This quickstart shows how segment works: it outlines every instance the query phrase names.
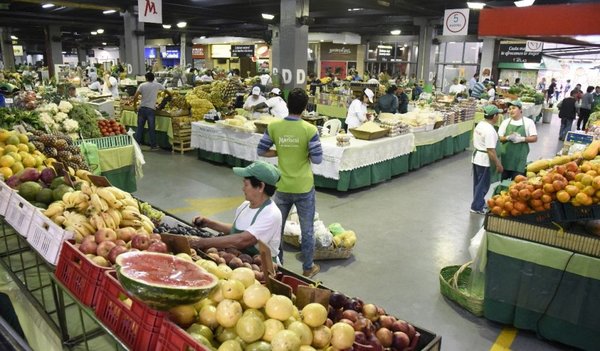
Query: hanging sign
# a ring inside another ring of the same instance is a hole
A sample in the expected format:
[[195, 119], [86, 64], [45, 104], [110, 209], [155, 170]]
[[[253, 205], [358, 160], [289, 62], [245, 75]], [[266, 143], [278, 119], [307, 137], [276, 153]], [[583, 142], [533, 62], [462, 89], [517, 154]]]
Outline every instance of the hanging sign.
[[204, 59], [205, 57], [205, 46], [203, 45], [194, 44], [192, 48], [192, 58], [195, 59]]
[[528, 40], [526, 43], [525, 48], [525, 52], [530, 52], [541, 53], [543, 48], [543, 43], [538, 41], [534, 41]]
[[542, 55], [541, 51], [537, 52], [530, 52], [526, 51], [526, 44], [501, 44], [500, 47], [499, 63], [540, 63], [541, 61]]
[[19, 45], [13, 45], [13, 52], [14, 56], [22, 56], [24, 55], [23, 46]]
[[469, 8], [466, 9], [455, 9], [445, 10], [443, 36], [456, 35], [468, 35], [469, 12]]
[[254, 49], [255, 49], [254, 45], [231, 45], [231, 56], [234, 57], [250, 57], [254, 56]]
[[140, 22], [155, 23], [162, 24], [162, 0], [138, 0], [138, 21]]

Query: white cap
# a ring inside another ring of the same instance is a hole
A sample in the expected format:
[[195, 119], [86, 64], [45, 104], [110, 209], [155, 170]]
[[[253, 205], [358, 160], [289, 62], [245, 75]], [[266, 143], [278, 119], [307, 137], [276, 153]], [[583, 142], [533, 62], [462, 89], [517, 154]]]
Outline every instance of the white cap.
[[374, 94], [372, 90], [368, 88], [366, 88], [364, 92], [364, 93], [368, 98], [371, 103], [373, 103], [373, 100]]
[[260, 95], [261, 91], [260, 87], [256, 86], [252, 88], [252, 95]]
[[274, 94], [279, 96], [281, 94], [281, 90], [278, 88], [273, 88], [270, 93]]

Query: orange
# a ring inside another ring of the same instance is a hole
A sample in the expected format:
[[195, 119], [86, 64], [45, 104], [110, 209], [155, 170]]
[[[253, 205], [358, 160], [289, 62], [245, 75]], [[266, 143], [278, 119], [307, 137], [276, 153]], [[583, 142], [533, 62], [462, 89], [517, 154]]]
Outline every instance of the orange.
[[[557, 192], [556, 197], [557, 195], [557, 200], [562, 203], [566, 203], [570, 201], [571, 197], [571, 196], [568, 192], [564, 190], [561, 190]], [[584, 193], [583, 195], [585, 195]]]
[[6, 155], [1, 157], [0, 158], [0, 166], [5, 167], [11, 167], [14, 165], [15, 161], [15, 159], [8, 155]]
[[564, 190], [572, 197], [576, 195], [579, 191], [580, 190], [577, 186], [573, 185], [567, 185]]

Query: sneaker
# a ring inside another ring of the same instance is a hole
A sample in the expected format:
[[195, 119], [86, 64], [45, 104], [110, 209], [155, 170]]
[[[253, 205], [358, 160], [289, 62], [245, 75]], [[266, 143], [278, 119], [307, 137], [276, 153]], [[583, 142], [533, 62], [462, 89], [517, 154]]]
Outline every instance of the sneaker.
[[310, 278], [314, 277], [316, 274], [320, 272], [320, 266], [314, 263], [311, 269], [303, 271], [303, 276]]
[[485, 209], [481, 210], [476, 210], [470, 209], [470, 212], [476, 214], [484, 215], [488, 212]]

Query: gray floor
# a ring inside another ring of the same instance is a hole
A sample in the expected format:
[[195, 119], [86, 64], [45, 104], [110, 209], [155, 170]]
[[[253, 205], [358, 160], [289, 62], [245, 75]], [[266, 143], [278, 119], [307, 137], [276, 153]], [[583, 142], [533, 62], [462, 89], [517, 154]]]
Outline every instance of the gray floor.
[[[491, 350], [503, 327], [471, 315], [445, 300], [439, 293], [438, 275], [441, 268], [448, 265], [464, 263], [469, 260], [468, 246], [470, 240], [482, 225], [483, 217], [469, 213], [472, 190], [469, 152], [465, 152], [365, 190], [345, 193], [317, 191], [317, 210], [325, 223], [340, 222], [346, 228], [356, 230], [358, 240], [353, 257], [344, 261], [322, 261], [320, 274], [316, 277], [328, 286], [382, 306], [390, 313], [443, 336], [442, 350]], [[138, 182], [138, 196], [166, 210], [173, 210], [180, 218], [191, 219], [197, 212], [207, 213], [220, 220], [231, 221], [233, 210], [242, 201], [241, 180], [232, 173], [230, 168], [197, 160], [193, 151], [183, 155], [160, 152], [145, 152], [144, 178]], [[555, 114], [551, 124], [537, 123], [540, 141], [532, 146], [530, 159], [553, 156], [559, 148], [557, 138], [560, 121]], [[537, 339], [534, 334], [519, 331], [510, 349], [515, 350], [568, 350], [569, 348]], [[300, 273], [302, 267], [294, 251], [285, 251], [286, 268]], [[493, 350], [503, 350], [497, 346]]]

